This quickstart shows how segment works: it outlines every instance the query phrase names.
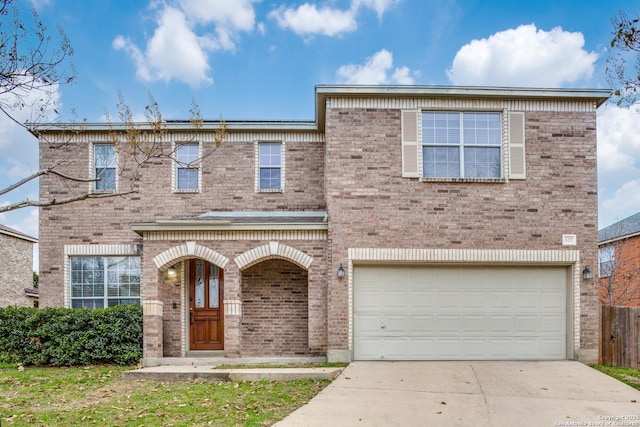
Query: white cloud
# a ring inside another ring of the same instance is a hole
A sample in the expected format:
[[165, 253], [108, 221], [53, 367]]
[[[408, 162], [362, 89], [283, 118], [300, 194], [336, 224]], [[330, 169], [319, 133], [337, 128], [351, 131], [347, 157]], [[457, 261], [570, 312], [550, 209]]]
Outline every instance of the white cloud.
[[567, 83], [574, 83], [583, 78], [589, 78], [594, 70], [594, 64], [598, 58], [598, 53], [584, 51], [584, 38], [581, 32], [572, 33], [564, 31], [559, 26], [549, 31], [538, 30], [534, 24], [521, 26], [494, 34], [487, 39], [473, 40], [458, 51], [447, 74], [451, 82], [456, 85], [482, 85], [544, 87], [561, 87]]
[[147, 41], [146, 51], [142, 52], [133, 42], [121, 36], [117, 36], [112, 45], [117, 50], [124, 49], [135, 62], [137, 75], [140, 79], [148, 81], [159, 80], [168, 81], [175, 79], [195, 87], [201, 84], [208, 84], [213, 81], [208, 75], [209, 68], [207, 56], [200, 44], [198, 38], [191, 30], [187, 24], [185, 15], [179, 10], [171, 7], [165, 7], [162, 11], [154, 35]]
[[352, 32], [357, 29], [356, 15], [362, 7], [374, 10], [380, 20], [386, 11], [401, 1], [399, 0], [352, 0], [350, 8], [346, 10], [328, 7], [319, 7], [310, 3], [305, 3], [295, 8], [282, 6], [270, 12], [267, 17], [275, 19], [281, 29], [289, 29], [298, 35], [307, 36], [318, 34], [328, 36], [339, 36], [345, 33]]
[[352, 3], [352, 9], [356, 9], [362, 6], [372, 9], [377, 13], [379, 19], [381, 19], [384, 13], [392, 7], [400, 3], [400, 0], [354, 0]]
[[376, 85], [393, 83], [398, 84], [413, 84], [412, 72], [406, 67], [396, 68], [390, 77], [389, 73], [393, 68], [393, 54], [384, 48], [367, 59], [364, 65], [353, 64], [343, 65], [337, 70], [336, 74], [341, 83], [352, 84], [374, 84]]
[[629, 107], [620, 107], [613, 104], [607, 104], [599, 109], [597, 119], [598, 145], [598, 176], [600, 207], [599, 206], [600, 227], [606, 226], [640, 211], [640, 146], [640, 105], [637, 104]]
[[640, 104], [628, 107], [621, 107], [611, 104], [607, 104], [598, 111], [597, 121], [598, 141], [598, 163], [600, 175], [611, 173], [618, 175], [630, 170], [637, 172], [640, 160]]
[[129, 39], [121, 35], [117, 36], [112, 43], [113, 49], [125, 51], [135, 63], [137, 76], [144, 81], [162, 80], [163, 81], [178, 80], [195, 87], [205, 84], [210, 84], [214, 81], [209, 74], [210, 70], [208, 52], [219, 50], [234, 50], [242, 31], [252, 31], [255, 25], [255, 13], [252, 4], [258, 0], [237, 0], [232, 2], [225, 0], [178, 0], [178, 7], [162, 4], [156, 19], [156, 28], [152, 36], [146, 42], [146, 47], [142, 49]]
[[314, 5], [306, 3], [296, 9], [281, 7], [270, 12], [268, 16], [276, 20], [279, 26], [284, 29], [291, 29], [295, 34], [302, 35], [320, 34], [328, 36], [340, 35], [347, 32], [351, 32], [357, 29], [354, 12], [351, 10], [342, 10], [325, 7], [319, 9]]
[[601, 201], [599, 211], [599, 228], [605, 227], [639, 212], [640, 212], [640, 179], [635, 179], [624, 183], [612, 194], [604, 195], [600, 195], [606, 197]]

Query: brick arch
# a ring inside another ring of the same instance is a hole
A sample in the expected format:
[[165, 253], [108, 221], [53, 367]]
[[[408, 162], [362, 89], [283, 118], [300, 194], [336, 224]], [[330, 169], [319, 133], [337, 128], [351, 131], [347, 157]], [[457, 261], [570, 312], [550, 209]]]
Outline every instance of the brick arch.
[[286, 260], [306, 270], [308, 270], [313, 261], [312, 257], [297, 249], [275, 242], [269, 242], [267, 245], [260, 246], [245, 252], [234, 259], [240, 270], [243, 270], [263, 261], [276, 258]]
[[215, 251], [209, 248], [199, 245], [194, 242], [185, 242], [184, 244], [176, 246], [165, 251], [153, 258], [153, 262], [159, 270], [163, 270], [180, 261], [191, 258], [201, 258], [224, 269], [227, 264], [229, 263], [230, 259]]

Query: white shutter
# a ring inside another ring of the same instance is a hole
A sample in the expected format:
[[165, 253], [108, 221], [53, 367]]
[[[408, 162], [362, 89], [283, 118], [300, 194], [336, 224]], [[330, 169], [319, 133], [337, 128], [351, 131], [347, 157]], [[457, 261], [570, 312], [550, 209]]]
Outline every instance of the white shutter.
[[526, 179], [525, 137], [524, 112], [508, 112], [509, 156], [509, 179]]
[[402, 110], [402, 177], [411, 178], [415, 178], [419, 177], [419, 172], [418, 163], [419, 159], [418, 152], [419, 147], [418, 134], [418, 120], [420, 112], [417, 110]]

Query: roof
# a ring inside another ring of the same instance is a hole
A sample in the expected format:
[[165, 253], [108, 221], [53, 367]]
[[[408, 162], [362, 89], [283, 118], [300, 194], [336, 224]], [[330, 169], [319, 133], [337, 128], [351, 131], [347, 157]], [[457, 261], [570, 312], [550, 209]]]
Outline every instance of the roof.
[[141, 235], [146, 232], [163, 231], [220, 231], [243, 230], [328, 230], [327, 215], [326, 211], [216, 211], [205, 213], [193, 218], [161, 220], [132, 224], [132, 230]]
[[633, 237], [640, 234], [640, 212], [627, 218], [617, 222], [603, 229], [599, 230], [598, 237], [599, 243], [604, 243], [625, 238]]
[[[458, 98], [489, 99], [507, 98], [512, 99], [572, 100], [593, 101], [597, 107], [607, 101], [611, 94], [611, 90], [595, 89], [524, 88], [443, 86], [427, 85], [316, 85], [315, 90], [315, 120], [224, 120], [228, 131], [260, 131], [269, 132], [298, 131], [315, 132], [324, 130], [326, 106], [327, 100], [332, 97], [383, 98], [453, 97]], [[85, 131], [102, 132], [112, 130], [126, 130], [125, 123], [103, 123], [77, 123]], [[39, 132], [67, 132], [70, 124], [50, 124], [28, 125], [30, 131], [37, 136]], [[171, 129], [177, 131], [186, 131], [193, 130], [190, 120], [167, 120], [166, 122]], [[205, 120], [202, 127], [204, 131], [217, 129], [220, 125], [220, 120]], [[150, 129], [148, 123], [136, 123], [140, 129]]]
[[6, 226], [0, 224], [0, 234], [2, 234], [20, 239], [34, 243], [38, 243], [38, 239], [30, 236], [19, 231]]

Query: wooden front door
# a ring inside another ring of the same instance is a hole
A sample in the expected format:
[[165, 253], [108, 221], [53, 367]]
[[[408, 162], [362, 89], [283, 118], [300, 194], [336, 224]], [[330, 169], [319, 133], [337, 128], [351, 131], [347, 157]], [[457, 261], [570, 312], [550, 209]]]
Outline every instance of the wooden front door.
[[223, 270], [212, 264], [203, 260], [191, 259], [189, 266], [189, 298], [190, 350], [224, 350], [223, 330], [224, 330], [222, 301], [223, 291]]

